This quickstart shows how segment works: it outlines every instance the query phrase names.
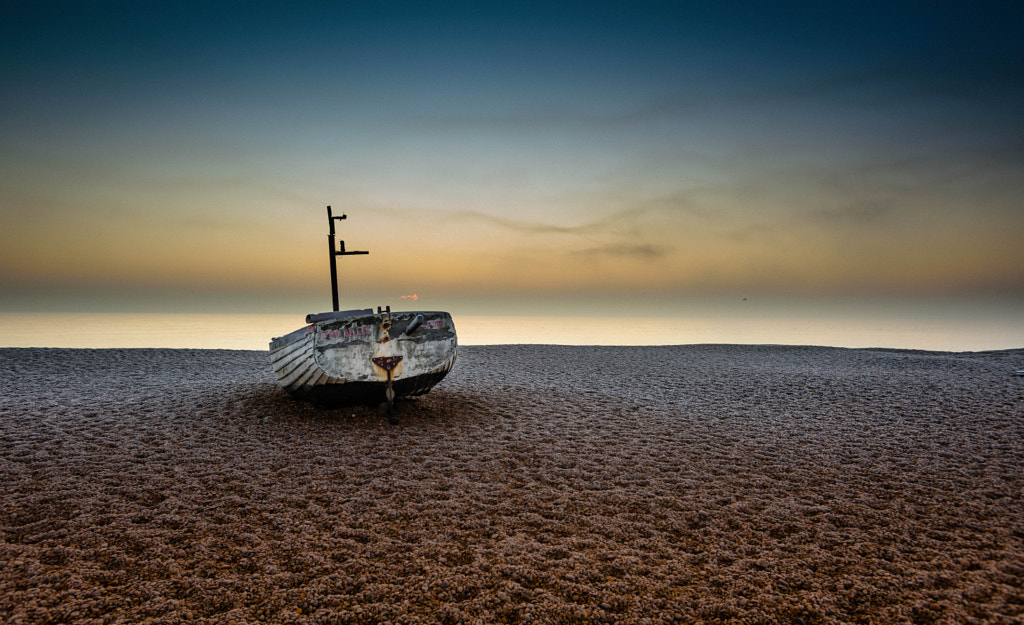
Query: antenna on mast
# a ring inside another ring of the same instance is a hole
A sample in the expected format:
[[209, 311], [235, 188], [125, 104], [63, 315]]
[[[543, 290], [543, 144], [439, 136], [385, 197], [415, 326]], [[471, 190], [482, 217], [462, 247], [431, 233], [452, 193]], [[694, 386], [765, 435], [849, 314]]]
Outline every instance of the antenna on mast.
[[346, 255], [356, 255], [369, 254], [369, 251], [346, 251], [344, 240], [340, 241], [339, 249], [336, 250], [336, 245], [335, 241], [336, 235], [334, 221], [347, 219], [347, 215], [333, 216], [331, 206], [327, 206], [327, 211], [329, 223], [329, 256], [332, 287], [332, 297], [333, 311], [339, 311], [338, 285], [337, 278], [336, 257]]

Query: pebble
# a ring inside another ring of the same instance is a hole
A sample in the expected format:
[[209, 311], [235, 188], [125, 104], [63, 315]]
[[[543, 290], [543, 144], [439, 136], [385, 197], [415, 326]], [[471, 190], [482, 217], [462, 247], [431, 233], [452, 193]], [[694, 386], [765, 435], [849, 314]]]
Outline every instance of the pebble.
[[[129, 623], [155, 617], [137, 597], [180, 597], [161, 604], [160, 621], [222, 621], [229, 610], [236, 622], [343, 621], [358, 613], [363, 622], [499, 621], [510, 614], [527, 614], [537, 622], [569, 622], [612, 611], [618, 623], [692, 621], [712, 608], [743, 607], [742, 620], [766, 621], [799, 605], [807, 622], [897, 621], [893, 606], [943, 605], [942, 620], [996, 622], [1015, 610], [1017, 595], [982, 592], [1005, 586], [1005, 537], [1017, 536], [1024, 476], [1019, 459], [1019, 388], [1006, 382], [1007, 362], [1019, 362], [1024, 350], [973, 354], [711, 345], [652, 348], [463, 347], [454, 371], [428, 395], [399, 404], [400, 427], [391, 427], [371, 409], [328, 410], [288, 398], [275, 384], [265, 353], [185, 350], [0, 350], [0, 375], [11, 381], [0, 398], [0, 456], [3, 520], [0, 531], [1, 622], [33, 619], [6, 606], [38, 605], [39, 614], [88, 617], [101, 608]], [[921, 561], [947, 563], [942, 585], [893, 584], [892, 579], [918, 579]], [[769, 574], [775, 585], [752, 600], [738, 594], [761, 587]]]

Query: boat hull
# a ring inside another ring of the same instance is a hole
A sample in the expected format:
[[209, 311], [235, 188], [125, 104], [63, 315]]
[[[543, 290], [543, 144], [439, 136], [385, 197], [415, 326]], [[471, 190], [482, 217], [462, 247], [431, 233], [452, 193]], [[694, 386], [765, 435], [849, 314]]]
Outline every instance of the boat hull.
[[457, 338], [451, 316], [444, 312], [406, 312], [374, 314], [367, 310], [348, 313], [328, 313], [307, 317], [312, 323], [285, 336], [273, 339], [270, 344], [270, 357], [279, 385], [293, 396], [328, 405], [373, 404], [385, 401], [389, 383], [396, 397], [423, 395], [445, 377], [454, 364], [457, 354]]

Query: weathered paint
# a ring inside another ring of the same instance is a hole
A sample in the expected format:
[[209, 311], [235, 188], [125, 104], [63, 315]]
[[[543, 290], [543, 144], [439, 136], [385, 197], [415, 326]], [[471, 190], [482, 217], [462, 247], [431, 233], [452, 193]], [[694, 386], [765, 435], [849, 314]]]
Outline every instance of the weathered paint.
[[389, 372], [372, 362], [373, 358], [402, 358], [391, 372], [393, 387], [397, 396], [424, 394], [444, 377], [454, 364], [457, 354], [457, 336], [450, 315], [444, 312], [397, 312], [377, 314], [359, 314], [348, 317], [319, 321], [282, 337], [273, 339], [270, 344], [271, 359], [278, 382], [287, 391], [295, 396], [317, 398], [330, 403], [353, 403], [383, 401]]

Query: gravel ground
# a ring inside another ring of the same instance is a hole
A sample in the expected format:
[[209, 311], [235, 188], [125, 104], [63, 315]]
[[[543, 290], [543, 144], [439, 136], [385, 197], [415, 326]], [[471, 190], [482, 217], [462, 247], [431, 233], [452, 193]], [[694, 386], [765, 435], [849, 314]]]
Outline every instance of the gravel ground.
[[275, 386], [266, 353], [245, 351], [0, 349], [0, 621], [7, 623], [267, 622], [290, 623], [1024, 623], [1024, 386], [1024, 350], [976, 353], [711, 345], [667, 347], [464, 346], [453, 373], [427, 396], [399, 404], [400, 425], [391, 426], [371, 408], [326, 409], [291, 399]]

